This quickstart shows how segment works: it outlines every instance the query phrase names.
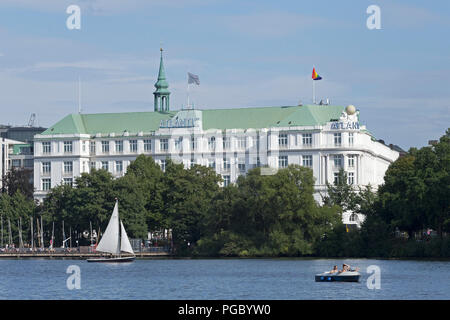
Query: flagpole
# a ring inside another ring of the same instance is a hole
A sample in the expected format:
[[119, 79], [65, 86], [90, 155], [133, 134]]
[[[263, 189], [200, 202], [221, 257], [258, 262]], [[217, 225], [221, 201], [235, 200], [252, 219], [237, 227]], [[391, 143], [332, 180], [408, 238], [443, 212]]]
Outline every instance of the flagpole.
[[187, 90], [187, 109], [190, 109], [190, 94], [189, 96], [190, 90], [189, 81], [188, 79]]
[[312, 80], [313, 86], [313, 104], [317, 103], [315, 101], [315, 83], [314, 79]]
[[79, 75], [78, 80], [78, 113], [81, 114], [81, 79]]
[[[315, 81], [312, 77], [313, 96], [313, 104], [315, 104]], [[313, 71], [315, 70], [315, 66], [313, 64]]]

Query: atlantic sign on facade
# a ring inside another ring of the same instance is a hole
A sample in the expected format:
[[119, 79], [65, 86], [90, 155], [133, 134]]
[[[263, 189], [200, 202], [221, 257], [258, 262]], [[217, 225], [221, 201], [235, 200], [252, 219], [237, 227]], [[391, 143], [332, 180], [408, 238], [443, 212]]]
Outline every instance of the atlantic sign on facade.
[[347, 129], [359, 130], [360, 128], [359, 122], [334, 122], [332, 123], [331, 124], [331, 129], [342, 130], [349, 130]]

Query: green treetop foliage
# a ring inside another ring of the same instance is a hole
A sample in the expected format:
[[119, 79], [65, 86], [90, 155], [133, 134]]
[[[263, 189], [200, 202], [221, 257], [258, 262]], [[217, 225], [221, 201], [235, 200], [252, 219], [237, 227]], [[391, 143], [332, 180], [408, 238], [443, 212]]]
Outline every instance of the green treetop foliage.
[[28, 241], [30, 237], [30, 218], [36, 219], [34, 214], [35, 210], [34, 203], [28, 199], [19, 190], [11, 196], [4, 192], [0, 197], [0, 210], [1, 222], [3, 226], [3, 238], [0, 242], [7, 245], [9, 237], [9, 228], [8, 223], [11, 227], [11, 238], [17, 247], [19, 243], [19, 225], [21, 225], [23, 241]]
[[261, 175], [260, 168], [256, 168], [249, 171], [246, 176], [239, 176], [236, 185], [230, 185], [217, 194], [209, 219], [207, 219], [206, 236], [199, 241], [198, 253], [235, 256], [258, 255], [286, 255], [293, 256], [313, 254], [315, 243], [327, 232], [340, 223], [337, 207], [329, 208], [320, 208], [314, 200], [313, 195], [314, 178], [310, 169], [291, 164], [288, 168], [282, 169], [273, 175]]
[[29, 169], [18, 168], [14, 168], [7, 172], [3, 179], [3, 188], [2, 192], [5, 192], [12, 196], [19, 191], [29, 199], [33, 199], [33, 194], [34, 190], [32, 180], [33, 171]]
[[221, 177], [213, 169], [198, 165], [194, 165], [189, 169], [184, 169], [183, 164], [177, 164], [168, 159], [166, 165], [163, 181], [163, 186], [162, 195], [164, 203], [163, 214], [166, 219], [166, 225], [172, 229], [174, 244], [177, 250], [184, 250], [197, 242], [204, 233], [204, 221], [210, 211], [213, 199], [219, 191], [219, 184]]
[[379, 189], [379, 202], [376, 210], [386, 223], [405, 231], [411, 236], [415, 232], [430, 228], [436, 229], [441, 237], [443, 231], [450, 231], [450, 175], [450, 139], [447, 132], [437, 144], [419, 149], [412, 148], [407, 156], [399, 158], [390, 166], [385, 175], [385, 182]]

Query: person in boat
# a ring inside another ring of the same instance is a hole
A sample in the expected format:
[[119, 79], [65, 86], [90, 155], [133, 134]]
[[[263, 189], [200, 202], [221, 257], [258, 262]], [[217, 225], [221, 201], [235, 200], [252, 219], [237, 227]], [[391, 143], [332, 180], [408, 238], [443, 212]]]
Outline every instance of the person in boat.
[[350, 271], [350, 266], [346, 264], [343, 264], [342, 270], [338, 271], [341, 273], [342, 272]]
[[357, 267], [355, 269], [351, 269], [351, 267], [349, 265], [345, 264], [343, 264], [343, 267], [341, 271], [338, 272], [356, 272], [360, 269]]
[[339, 272], [337, 265], [336, 264], [330, 272], [331, 274]]

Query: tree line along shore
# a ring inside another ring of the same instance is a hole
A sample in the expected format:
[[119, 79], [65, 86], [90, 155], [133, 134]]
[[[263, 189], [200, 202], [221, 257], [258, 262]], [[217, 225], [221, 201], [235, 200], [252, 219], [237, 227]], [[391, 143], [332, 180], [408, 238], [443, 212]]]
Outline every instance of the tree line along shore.
[[[384, 182], [376, 191], [370, 186], [358, 188], [348, 184], [345, 172], [341, 171], [336, 184], [328, 185], [321, 206], [314, 199], [314, 177], [311, 169], [296, 165], [290, 165], [272, 175], [261, 175], [261, 169], [256, 167], [227, 187], [220, 187], [221, 177], [211, 168], [195, 165], [188, 169], [168, 159], [164, 173], [151, 157], [140, 155], [130, 164], [125, 175], [115, 180], [108, 171], [94, 169], [75, 179], [74, 186], [62, 185], [53, 188], [41, 205], [33, 201], [33, 188], [29, 181], [30, 173], [23, 170], [14, 170], [5, 175], [0, 202], [3, 246], [11, 241], [18, 247], [20, 234], [22, 242], [31, 243], [31, 221], [42, 221], [41, 229], [45, 230], [44, 245], [49, 246], [50, 232], [54, 232], [55, 244], [62, 243], [62, 222], [77, 234], [89, 229], [91, 225], [105, 231], [116, 198], [118, 198], [121, 217], [130, 238], [146, 239], [149, 230], [171, 230], [173, 253], [178, 256], [217, 257], [318, 257], [441, 258], [450, 257], [450, 129], [446, 133], [436, 144], [418, 149], [412, 148], [389, 167], [385, 175]], [[350, 229], [342, 223], [342, 213], [348, 210], [364, 214], [366, 218], [359, 229]]]

